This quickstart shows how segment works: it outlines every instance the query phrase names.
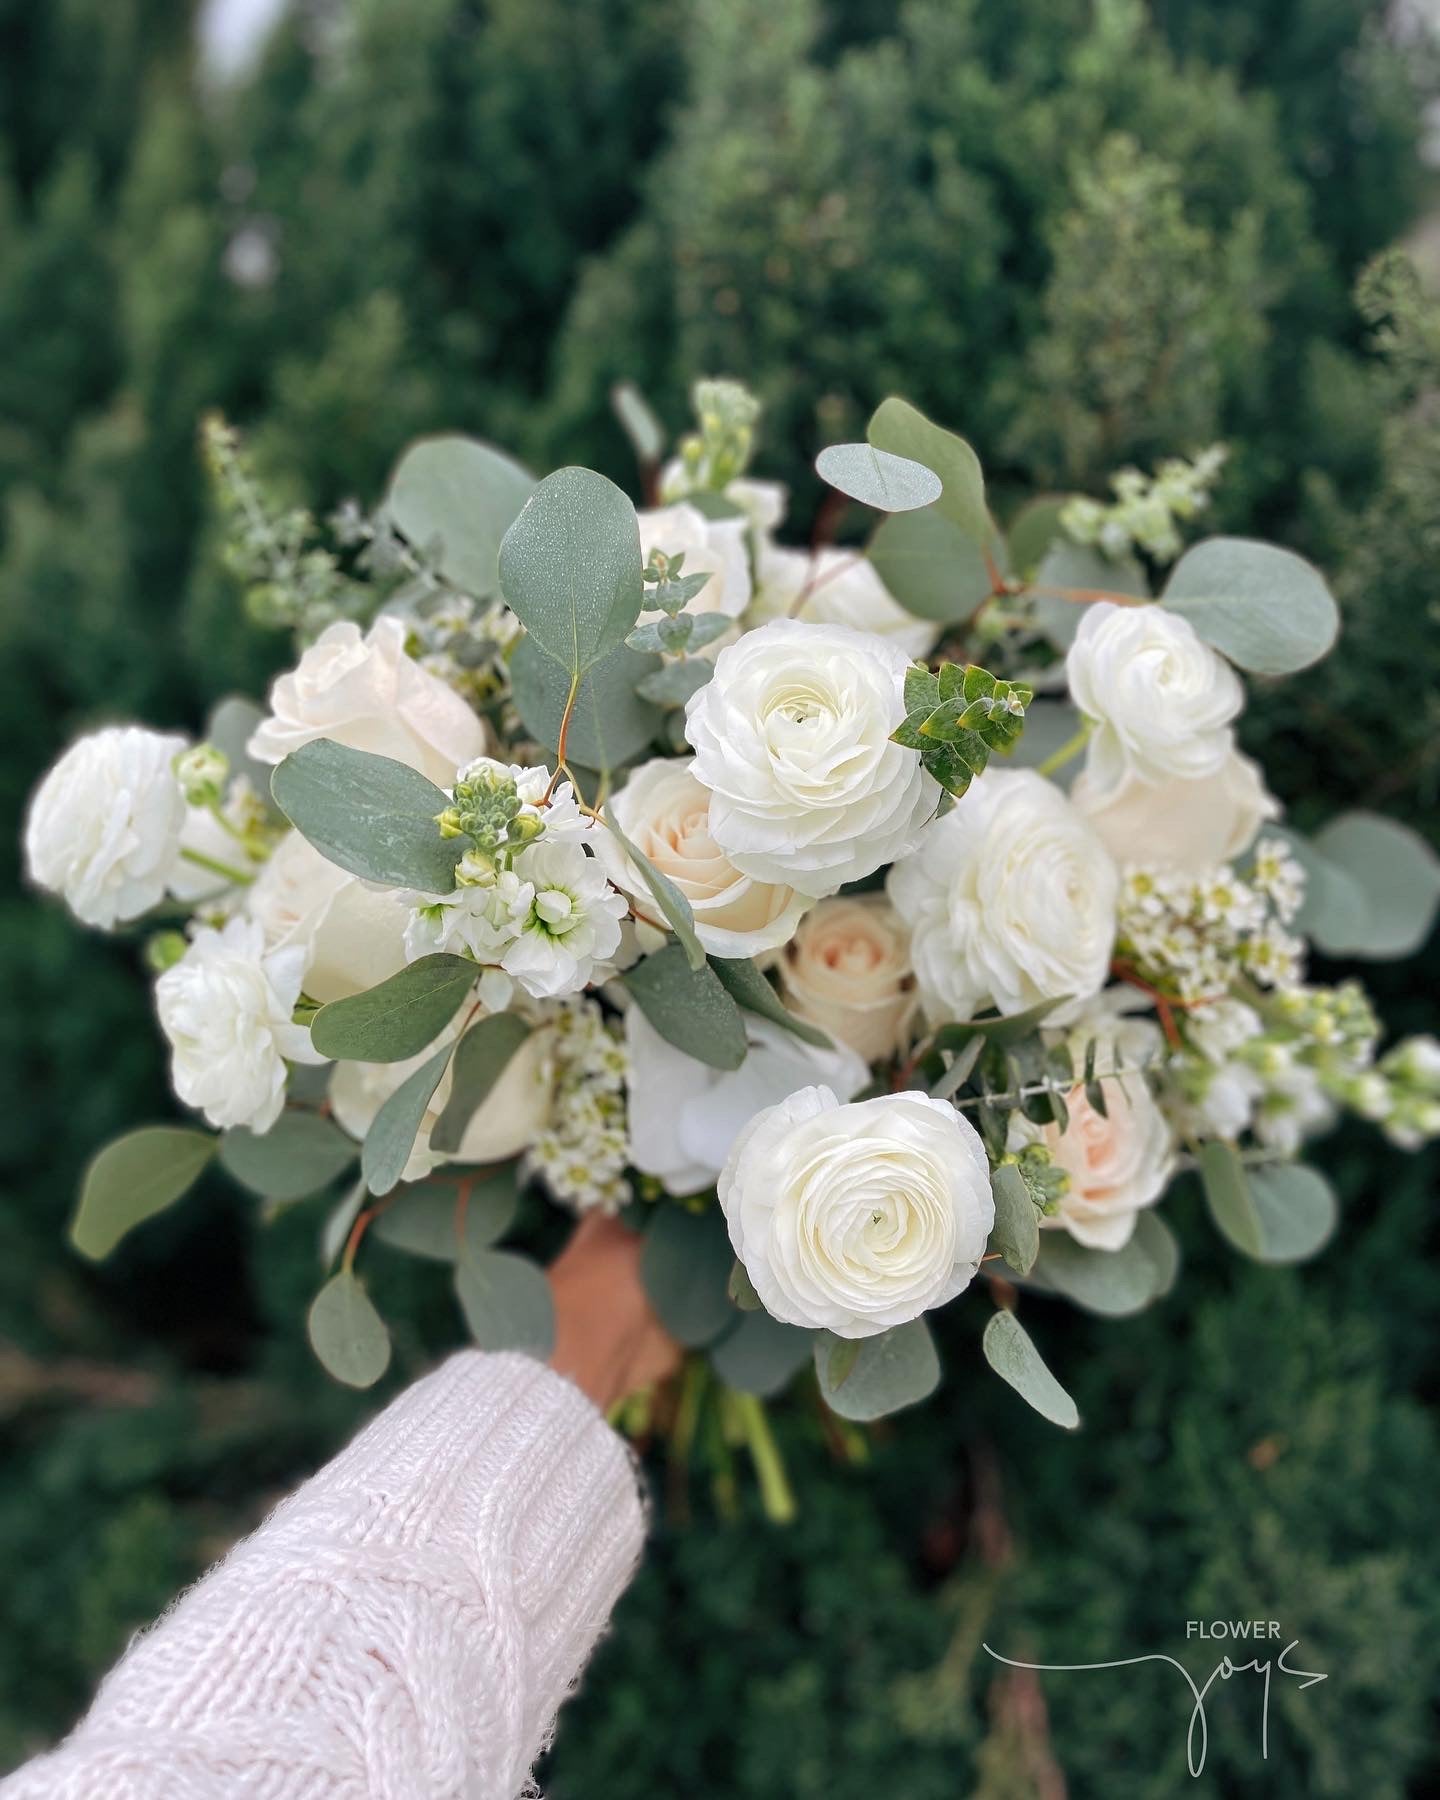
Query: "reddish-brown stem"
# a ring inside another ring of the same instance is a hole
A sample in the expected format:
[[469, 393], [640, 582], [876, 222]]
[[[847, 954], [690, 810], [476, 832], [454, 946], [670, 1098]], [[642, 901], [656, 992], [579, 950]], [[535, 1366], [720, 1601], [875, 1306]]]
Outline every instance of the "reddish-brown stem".
[[1047, 584], [1033, 584], [1028, 591], [1033, 594], [1079, 604], [1088, 604], [1098, 602], [1110, 602], [1122, 605], [1137, 605], [1146, 603], [1142, 597], [1099, 589], [1051, 586]]
[[385, 1210], [391, 1202], [388, 1195], [367, 1207], [359, 1213], [352, 1226], [342, 1253], [341, 1264], [343, 1270], [348, 1273], [352, 1269], [361, 1240], [373, 1219]]

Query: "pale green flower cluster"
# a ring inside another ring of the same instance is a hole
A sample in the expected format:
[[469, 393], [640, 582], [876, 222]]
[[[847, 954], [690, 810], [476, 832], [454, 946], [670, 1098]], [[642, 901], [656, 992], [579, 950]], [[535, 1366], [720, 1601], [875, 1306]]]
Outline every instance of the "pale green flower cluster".
[[556, 1199], [580, 1213], [597, 1209], [613, 1214], [629, 1201], [630, 1190], [624, 1174], [628, 1156], [625, 1090], [628, 1062], [623, 1040], [609, 1027], [597, 1002], [585, 998], [557, 1010], [553, 1023], [553, 1097], [550, 1124], [528, 1154], [527, 1168], [542, 1178]]
[[1117, 499], [1108, 505], [1088, 497], [1076, 497], [1060, 513], [1060, 527], [1075, 543], [1099, 549], [1104, 555], [1117, 560], [1139, 549], [1159, 563], [1170, 563], [1180, 554], [1183, 543], [1177, 524], [1190, 520], [1206, 508], [1227, 455], [1226, 447], [1216, 444], [1191, 461], [1176, 457], [1165, 459], [1152, 477], [1133, 467], [1120, 470], [1110, 478]]

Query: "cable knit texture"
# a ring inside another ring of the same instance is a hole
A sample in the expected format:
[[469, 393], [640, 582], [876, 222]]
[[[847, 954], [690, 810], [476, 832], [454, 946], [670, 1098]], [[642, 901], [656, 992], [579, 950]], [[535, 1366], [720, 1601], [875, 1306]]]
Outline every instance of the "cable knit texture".
[[410, 1389], [130, 1647], [70, 1740], [0, 1784], [0, 1800], [447, 1800], [509, 1800], [522, 1791], [553, 1719], [632, 1573], [643, 1536], [642, 1500], [630, 1455], [578, 1388], [524, 1356], [465, 1352]]

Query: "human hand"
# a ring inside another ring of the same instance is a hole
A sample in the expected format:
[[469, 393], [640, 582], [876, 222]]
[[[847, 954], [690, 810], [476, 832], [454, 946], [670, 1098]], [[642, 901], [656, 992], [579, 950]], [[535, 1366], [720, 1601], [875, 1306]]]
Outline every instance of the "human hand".
[[550, 1366], [573, 1381], [604, 1411], [629, 1394], [663, 1380], [678, 1367], [682, 1352], [654, 1315], [639, 1275], [641, 1238], [613, 1218], [596, 1213], [585, 1217], [549, 1271], [556, 1311], [556, 1338]]

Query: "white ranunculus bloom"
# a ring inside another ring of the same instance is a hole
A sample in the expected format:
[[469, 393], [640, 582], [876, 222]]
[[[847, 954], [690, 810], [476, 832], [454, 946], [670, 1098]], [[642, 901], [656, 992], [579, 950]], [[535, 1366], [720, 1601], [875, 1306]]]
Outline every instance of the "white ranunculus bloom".
[[1046, 1000], [1069, 998], [1055, 1019], [1073, 1016], [1106, 982], [1113, 945], [1119, 882], [1115, 864], [1094, 831], [1056, 786], [1033, 771], [992, 769], [977, 778], [952, 809], [926, 830], [916, 852], [895, 864], [886, 891], [911, 930], [911, 951], [922, 1001], [932, 1022], [969, 1019], [992, 1006], [1009, 1015]]
[[48, 771], [30, 801], [24, 836], [25, 865], [32, 880], [63, 898], [80, 921], [105, 929], [140, 916], [162, 898], [177, 861], [188, 809], [171, 765], [186, 745], [185, 738], [128, 726], [107, 728], [77, 740]]
[[1197, 874], [1231, 861], [1248, 849], [1263, 824], [1280, 816], [1280, 803], [1267, 791], [1259, 765], [1233, 748], [1213, 774], [1191, 780], [1174, 778], [1151, 784], [1131, 776], [1116, 790], [1102, 790], [1088, 772], [1080, 774], [1070, 789], [1070, 800], [1090, 822], [1118, 863], [1171, 868]]
[[777, 617], [792, 617], [811, 622], [842, 625], [880, 635], [914, 659], [926, 657], [940, 635], [940, 626], [910, 614], [892, 597], [870, 560], [858, 551], [829, 547], [813, 552], [766, 543], [758, 559], [756, 596], [751, 611], [751, 621], [758, 624]]
[[848, 1044], [869, 1063], [891, 1058], [904, 1046], [916, 1004], [915, 984], [910, 961], [908, 929], [889, 901], [880, 893], [850, 897], [838, 896], [819, 901], [803, 920], [778, 962], [783, 992], [792, 1012]]
[[200, 1110], [217, 1129], [244, 1127], [263, 1133], [273, 1125], [284, 1104], [287, 1060], [313, 1065], [327, 1060], [314, 1051], [307, 1028], [292, 1023], [293, 1010], [301, 990], [306, 951], [299, 946], [267, 951], [263, 929], [256, 921], [236, 917], [220, 931], [200, 929], [182, 959], [158, 977], [156, 1000], [160, 1023], [172, 1047], [172, 1083], [181, 1101]]
[[[606, 806], [632, 845], [677, 886], [691, 906], [698, 937], [707, 953], [726, 958], [752, 957], [786, 943], [811, 901], [788, 886], [765, 883], [740, 872], [711, 837], [708, 818], [711, 794], [694, 776], [690, 760], [658, 758], [636, 767]], [[653, 916], [657, 908], [646, 882], [617, 838], [603, 829], [592, 837], [593, 848], [614, 884], [635, 899], [641, 911]]]
[[[647, 561], [657, 550], [671, 557], [683, 552], [682, 578], [706, 572], [712, 578], [686, 605], [684, 611], [695, 615], [716, 613], [737, 621], [750, 602], [751, 582], [747, 538], [749, 523], [744, 516], [713, 521], [693, 505], [683, 502], [637, 513], [643, 559]], [[710, 656], [729, 637], [721, 637], [704, 650]]]
[[355, 750], [389, 757], [413, 767], [444, 788], [450, 788], [457, 769], [486, 753], [487, 729], [464, 699], [405, 653], [405, 629], [397, 618], [382, 616], [363, 637], [357, 625], [348, 621], [331, 624], [304, 654], [296, 668], [275, 680], [270, 695], [271, 715], [251, 735], [248, 752], [262, 762], [276, 764], [305, 744], [323, 737]]
[[262, 926], [269, 949], [299, 947], [305, 952], [303, 983], [305, 992], [323, 1005], [370, 989], [397, 973], [406, 963], [405, 933], [410, 911], [393, 890], [374, 887], [327, 861], [299, 832], [290, 832], [279, 844], [247, 893], [247, 911]]
[[1229, 664], [1201, 640], [1188, 620], [1155, 604], [1122, 605], [1105, 601], [1087, 606], [1066, 660], [1066, 676], [1074, 703], [1097, 726], [1088, 746], [1087, 772], [1097, 794], [1110, 793], [1130, 775], [1146, 781], [1195, 780], [1219, 771], [1232, 747], [1231, 723], [1244, 705], [1243, 685]]
[[809, 1044], [782, 1027], [748, 1014], [744, 1018], [749, 1051], [740, 1069], [723, 1072], [686, 1055], [660, 1036], [633, 1004], [624, 1017], [630, 1063], [628, 1105], [629, 1160], [637, 1169], [662, 1181], [670, 1192], [681, 1195], [705, 1189], [715, 1182], [737, 1135], [757, 1113], [785, 1095], [821, 1082], [848, 1098], [865, 1086], [870, 1074], [864, 1062], [846, 1046], [825, 1050]]
[[826, 1087], [811, 1087], [791, 1095], [755, 1117], [735, 1141], [719, 1180], [719, 1196], [734, 1248], [767, 1312], [781, 1321], [861, 1339], [900, 1325], [954, 1298], [969, 1284], [979, 1265], [994, 1218], [988, 1161], [978, 1133], [948, 1104], [913, 1091], [844, 1104]]
[[741, 872], [818, 898], [868, 874], [910, 850], [939, 803], [940, 787], [922, 768], [918, 754], [889, 740], [905, 714], [903, 691], [909, 660], [894, 644], [845, 627], [776, 619], [720, 652], [712, 679], [687, 702], [687, 736], [695, 750], [694, 775], [711, 791], [710, 834]]

